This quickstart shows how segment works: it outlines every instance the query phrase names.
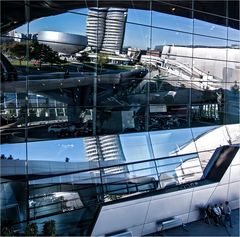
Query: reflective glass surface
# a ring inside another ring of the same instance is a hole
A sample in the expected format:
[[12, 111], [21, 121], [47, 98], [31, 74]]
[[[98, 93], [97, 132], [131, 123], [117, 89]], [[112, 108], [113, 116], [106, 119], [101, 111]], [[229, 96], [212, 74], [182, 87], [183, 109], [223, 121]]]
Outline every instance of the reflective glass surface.
[[131, 161], [144, 160], [151, 159], [152, 154], [151, 153], [149, 145], [149, 140], [148, 133], [140, 133], [142, 134], [132, 133], [134, 134], [121, 135], [120, 138], [122, 147], [126, 160], [130, 162]]
[[[82, 3], [81, 8], [70, 9], [66, 12], [57, 8], [54, 15], [38, 18], [14, 30], [5, 33], [2, 43], [3, 60], [7, 66], [6, 59], [12, 65], [2, 73], [2, 80], [6, 80], [2, 87], [2, 112], [3, 124], [9, 124], [20, 118], [17, 126], [23, 127], [27, 124], [29, 131], [27, 139], [51, 139], [67, 137], [79, 137], [102, 134], [160, 130], [168, 128], [179, 128], [202, 125], [195, 121], [195, 113], [203, 105], [205, 110], [217, 110], [217, 102], [206, 102], [204, 88], [217, 89], [223, 88], [223, 94], [234, 99], [239, 96], [228, 96], [230, 88], [236, 85], [220, 84], [223, 80], [228, 83], [237, 83], [239, 55], [239, 32], [234, 26], [239, 25], [237, 20], [225, 18], [225, 14], [215, 14], [210, 9], [206, 12], [202, 11], [200, 2], [196, 1], [195, 10], [190, 2], [176, 3], [164, 2], [160, 3], [147, 1], [136, 2], [132, 1], [129, 8], [104, 7], [104, 3], [96, 2], [90, 7], [86, 3]], [[13, 130], [7, 128], [3, 133], [3, 141], [9, 141], [4, 134]], [[71, 125], [77, 129], [66, 128], [65, 123]], [[55, 132], [52, 126], [63, 127]], [[33, 11], [42, 8], [38, 5], [34, 6]], [[219, 92], [212, 91], [213, 97]], [[111, 124], [117, 120], [119, 125]], [[7, 83], [13, 79], [16, 83]], [[174, 123], [170, 120], [180, 120]], [[14, 143], [14, 138], [9, 140]]]
[[[100, 206], [105, 202], [109, 202], [152, 191], [162, 192], [180, 189], [203, 180], [203, 171], [217, 148], [239, 143], [239, 97], [240, 53], [239, 12], [236, 11], [237, 1], [187, 1], [159, 1], [155, 0], [127, 1], [32, 1], [28, 5], [26, 1], [3, 1], [3, 7], [1, 27], [1, 151], [2, 203], [3, 211], [1, 217], [4, 225], [11, 223], [23, 223], [22, 230], [27, 222], [35, 220], [42, 224], [50, 217], [59, 223], [64, 223], [59, 230], [59, 235], [89, 235]], [[66, 212], [74, 223], [75, 228], [71, 228]]]
[[[231, 28], [233, 27], [228, 27], [228, 38], [229, 40], [233, 40], [238, 41], [239, 44], [240, 38], [240, 32], [238, 30]], [[236, 20], [229, 19], [228, 22], [229, 20], [229, 24], [234, 25], [239, 25], [240, 22], [238, 21], [234, 21]]]
[[178, 130], [172, 130], [158, 131], [152, 132], [150, 133], [151, 143], [153, 148], [154, 156], [155, 158], [166, 157], [179, 154], [184, 154], [196, 152], [196, 148], [195, 147], [190, 129], [182, 129]]
[[[152, 7], [152, 26], [156, 27], [157, 28], [165, 28], [169, 29], [182, 31], [187, 32], [192, 32], [193, 28], [192, 11], [188, 9], [172, 5], [168, 5], [164, 3], [158, 2], [153, 2]], [[171, 9], [171, 12], [167, 14], [163, 12], [159, 12], [158, 10], [160, 7], [164, 8]], [[180, 13], [185, 17], [179, 16], [177, 14], [178, 12], [182, 12]], [[170, 14], [172, 21], [167, 20]]]
[[[226, 18], [212, 15], [206, 15], [206, 13], [194, 12], [194, 33], [208, 36], [216, 37], [225, 39], [227, 36]], [[221, 26], [220, 24], [215, 24], [207, 22], [202, 20], [198, 20], [199, 18], [203, 18], [201, 17], [208, 17], [212, 19], [214, 23], [215, 22], [221, 22]]]

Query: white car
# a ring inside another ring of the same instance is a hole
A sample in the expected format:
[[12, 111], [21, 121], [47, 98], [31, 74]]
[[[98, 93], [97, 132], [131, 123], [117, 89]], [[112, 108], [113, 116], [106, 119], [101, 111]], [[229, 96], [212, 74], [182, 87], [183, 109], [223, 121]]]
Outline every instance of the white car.
[[76, 130], [76, 126], [75, 125], [67, 124], [58, 124], [56, 125], [52, 125], [48, 127], [48, 132], [51, 133], [69, 132], [74, 132]]

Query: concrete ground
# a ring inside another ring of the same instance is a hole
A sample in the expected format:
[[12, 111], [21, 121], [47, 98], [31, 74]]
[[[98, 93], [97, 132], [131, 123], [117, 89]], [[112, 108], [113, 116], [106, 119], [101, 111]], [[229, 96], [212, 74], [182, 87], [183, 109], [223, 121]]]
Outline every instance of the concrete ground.
[[178, 227], [172, 229], [166, 230], [160, 232], [154, 233], [150, 236], [240, 236], [240, 230], [239, 221], [240, 223], [239, 215], [240, 209], [238, 209], [232, 211], [232, 216], [231, 214], [233, 227], [231, 228], [229, 227], [229, 223], [226, 228], [222, 225], [216, 226], [213, 222], [212, 224], [208, 224], [201, 220], [195, 222], [189, 223], [184, 227], [186, 228]]

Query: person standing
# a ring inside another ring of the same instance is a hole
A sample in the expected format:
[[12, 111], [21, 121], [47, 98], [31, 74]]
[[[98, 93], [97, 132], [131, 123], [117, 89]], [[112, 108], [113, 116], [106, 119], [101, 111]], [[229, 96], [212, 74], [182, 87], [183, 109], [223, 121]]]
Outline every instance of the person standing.
[[219, 225], [220, 224], [221, 212], [220, 208], [216, 205], [218, 204], [215, 204], [212, 210], [213, 210], [214, 216], [215, 217], [215, 221], [216, 225]]
[[210, 218], [212, 218], [212, 210], [210, 205], [208, 205], [206, 209], [204, 211], [204, 221], [208, 224], [210, 224], [211, 223]]
[[229, 222], [231, 229], [232, 227], [231, 212], [231, 206], [230, 208], [229, 203], [230, 202], [226, 201], [224, 207], [225, 218], [224, 219], [224, 224], [226, 225], [227, 222]]
[[221, 215], [224, 216], [225, 215], [224, 211], [224, 207], [222, 202], [219, 206], [219, 207], [221, 211]]

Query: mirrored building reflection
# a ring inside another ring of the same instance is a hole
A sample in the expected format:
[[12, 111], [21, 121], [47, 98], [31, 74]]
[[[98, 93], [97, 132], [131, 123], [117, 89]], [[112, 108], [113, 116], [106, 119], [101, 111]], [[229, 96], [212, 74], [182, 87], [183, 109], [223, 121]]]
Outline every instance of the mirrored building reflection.
[[93, 48], [93, 50], [105, 51], [111, 53], [119, 53], [122, 51], [122, 47], [124, 36], [125, 25], [127, 14], [127, 9], [115, 8], [90, 8], [88, 15], [87, 26], [86, 33], [89, 40], [89, 46]]
[[[232, 209], [239, 208], [239, 195], [237, 191], [240, 183], [239, 168], [239, 108], [240, 44], [238, 1], [159, 1], [155, 0], [131, 1], [44, 1], [4, 1], [1, 28], [1, 189], [1, 226], [12, 230], [15, 235], [23, 235], [28, 223], [37, 223], [39, 232], [47, 220], [55, 220], [56, 235], [72, 236], [148, 235], [156, 231], [156, 225], [163, 220], [180, 220], [183, 224], [200, 219], [199, 207], [229, 200]], [[174, 206], [169, 211], [166, 206]]]

